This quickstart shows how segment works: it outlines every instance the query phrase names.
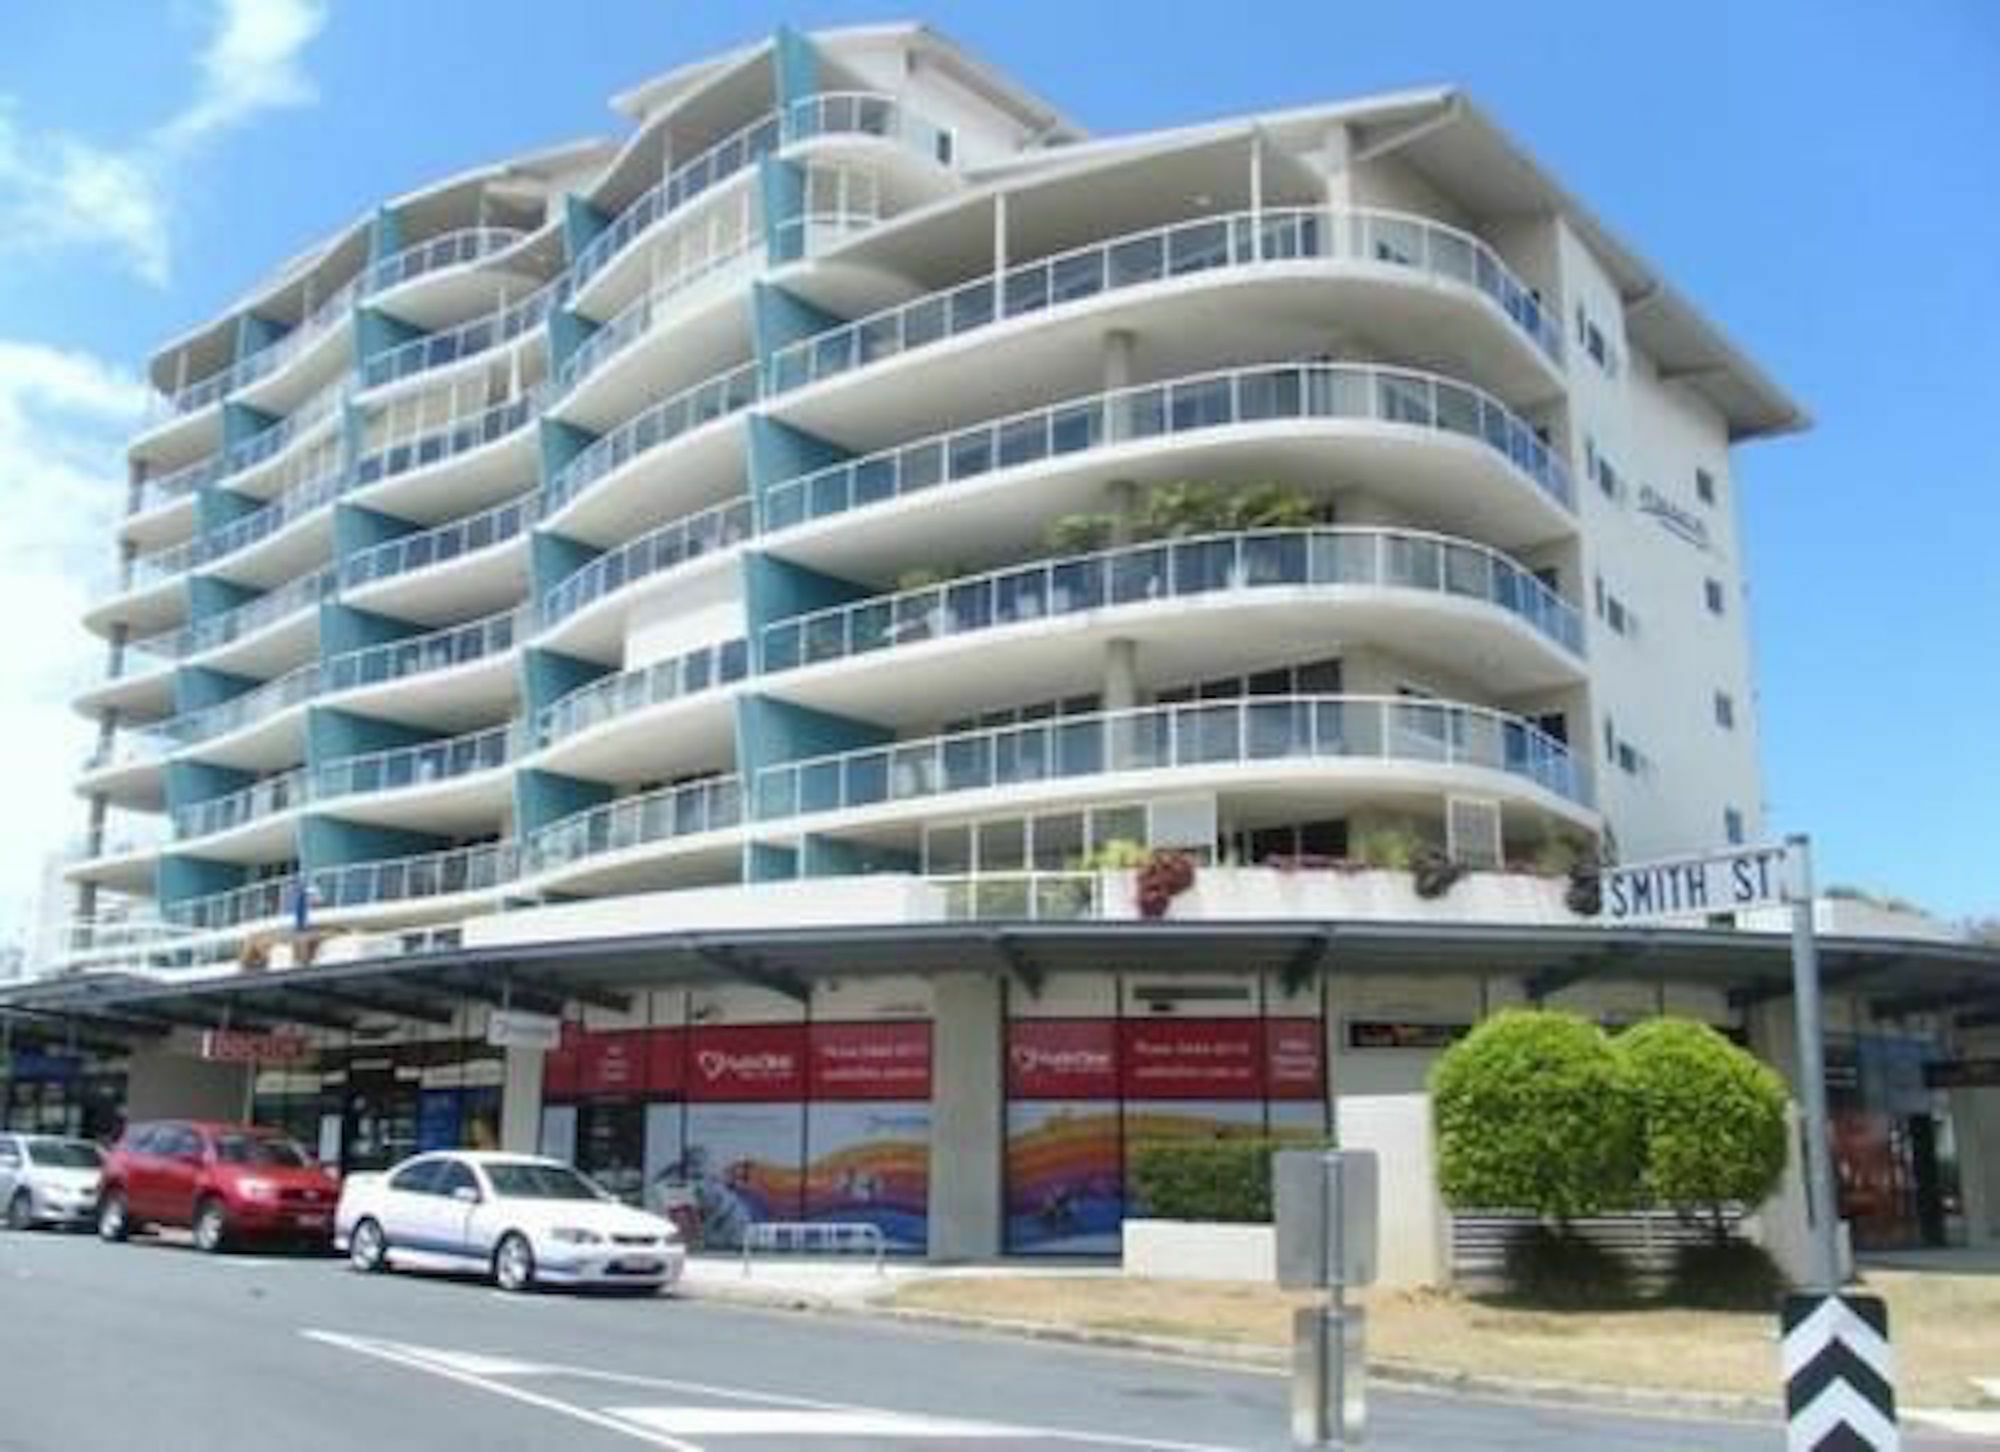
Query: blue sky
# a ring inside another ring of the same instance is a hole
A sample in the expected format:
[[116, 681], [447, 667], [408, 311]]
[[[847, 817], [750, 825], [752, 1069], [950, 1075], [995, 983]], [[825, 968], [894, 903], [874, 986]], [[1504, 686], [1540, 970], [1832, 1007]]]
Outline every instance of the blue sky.
[[856, 3], [479, 0], [103, 0], [90, 6], [9, 3], [0, 35], [0, 603], [11, 663], [0, 677], [0, 733], [21, 776], [7, 788], [13, 830], [0, 839], [0, 943], [22, 927], [46, 855], [83, 822], [65, 784], [89, 737], [61, 702], [101, 659], [71, 624], [90, 579], [111, 569], [106, 531], [122, 500], [116, 446], [140, 397], [134, 379], [151, 345], [225, 306], [271, 266], [389, 195], [473, 164], [570, 138], [619, 131], [605, 98], [636, 81], [772, 28], [924, 18], [1022, 79], [1090, 130], [1109, 133], [1438, 81], [1458, 82], [1810, 407], [1819, 424], [1808, 436], [1748, 447], [1736, 459], [1753, 592], [1768, 803], [1774, 828], [1815, 833], [1823, 878], [1901, 893], [1949, 914], [2000, 913], [2000, 870], [1988, 841], [2000, 817], [2000, 198], [1993, 185], [2000, 138], [2000, 7], [1977, 0], [1811, 0], [1630, 6], [1432, 0], [1420, 7], [1291, 0], [1205, 6], [1158, 0], [939, 0], [920, 10]]

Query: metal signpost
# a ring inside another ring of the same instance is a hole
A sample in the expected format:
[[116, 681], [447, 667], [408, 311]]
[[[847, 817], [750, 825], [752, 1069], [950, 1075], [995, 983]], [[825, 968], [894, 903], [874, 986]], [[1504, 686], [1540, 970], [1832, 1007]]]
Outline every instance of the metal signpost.
[[1348, 1448], [1360, 1445], [1365, 1431], [1365, 1353], [1363, 1309], [1345, 1305], [1345, 1290], [1370, 1285], [1376, 1278], [1378, 1185], [1377, 1162], [1373, 1151], [1300, 1151], [1283, 1151], [1274, 1156], [1273, 1179], [1277, 1272], [1280, 1286], [1287, 1289], [1323, 1289], [1329, 1293], [1326, 1305], [1303, 1307], [1295, 1315], [1291, 1422], [1294, 1445], [1307, 1448]]

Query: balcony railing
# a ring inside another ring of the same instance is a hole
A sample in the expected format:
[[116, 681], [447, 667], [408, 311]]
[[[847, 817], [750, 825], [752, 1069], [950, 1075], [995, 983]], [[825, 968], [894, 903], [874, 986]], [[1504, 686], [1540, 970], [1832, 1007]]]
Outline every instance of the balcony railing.
[[411, 246], [371, 264], [365, 274], [365, 292], [374, 294], [434, 271], [470, 263], [514, 247], [530, 234], [518, 228], [480, 227], [450, 232]]
[[516, 879], [520, 857], [513, 841], [501, 841], [406, 857], [357, 863], [317, 870], [310, 875], [315, 910], [338, 909], [494, 890]]
[[1117, 607], [1266, 589], [1373, 587], [1436, 593], [1482, 602], [1506, 611], [1576, 656], [1583, 651], [1583, 629], [1577, 610], [1521, 565], [1483, 546], [1432, 534], [1371, 529], [1323, 528], [1261, 531], [1171, 540], [1031, 564], [823, 610], [765, 627], [762, 669], [782, 671], [926, 641]]
[[892, 96], [863, 92], [827, 92], [801, 98], [791, 104], [786, 113], [784, 142], [788, 145], [828, 135], [865, 135], [900, 141], [943, 165], [953, 161], [951, 134], [918, 115]]
[[163, 760], [173, 749], [176, 743], [161, 725], [149, 728], [121, 727], [107, 739], [98, 741], [84, 759], [82, 770], [87, 773], [118, 767], [153, 763]]
[[356, 485], [362, 485], [433, 464], [505, 438], [532, 421], [539, 413], [544, 389], [539, 387], [471, 415], [377, 448], [355, 462]]
[[734, 264], [761, 254], [765, 244], [760, 229], [746, 225], [733, 243], [724, 243], [718, 250], [679, 260], [676, 270], [657, 279], [652, 286], [591, 334], [561, 364], [554, 375], [557, 394], [571, 393], [580, 382], [647, 333], [685, 291]]
[[472, 357], [504, 344], [539, 326], [548, 314], [560, 289], [560, 282], [551, 282], [523, 299], [494, 312], [441, 331], [417, 337], [368, 358], [362, 366], [361, 387], [372, 388]]
[[325, 690], [334, 692], [387, 682], [409, 676], [457, 667], [503, 654], [514, 646], [518, 630], [518, 611], [510, 610], [470, 622], [331, 656], [324, 662]]
[[229, 391], [235, 391], [277, 371], [331, 329], [344, 321], [355, 301], [362, 295], [366, 275], [356, 275], [315, 305], [313, 311], [295, 327], [256, 352], [240, 360], [233, 368]]
[[219, 647], [249, 635], [286, 617], [332, 598], [336, 587], [335, 571], [329, 566], [296, 579], [278, 589], [259, 596], [228, 610], [195, 622], [186, 628], [185, 653], [190, 655]]
[[110, 653], [105, 680], [127, 679], [145, 672], [173, 664], [182, 658], [187, 648], [187, 627], [182, 626], [127, 641]]
[[203, 563], [219, 560], [273, 535], [292, 522], [337, 499], [351, 484], [353, 476], [338, 463], [337, 451], [332, 451], [332, 464], [314, 476], [292, 486], [269, 503], [224, 525], [205, 539], [198, 560]]
[[756, 777], [755, 804], [760, 821], [993, 788], [1201, 766], [1251, 766], [1304, 761], [1363, 760], [1489, 769], [1515, 775], [1582, 806], [1591, 801], [1587, 783], [1565, 747], [1523, 719], [1478, 706], [1401, 698], [1329, 696], [1253, 698], [1067, 717], [1041, 723], [976, 731], [842, 753], [763, 770]]
[[929, 879], [943, 894], [943, 916], [948, 920], [992, 920], [1071, 921], [1094, 919], [1103, 915], [1102, 878], [1094, 872], [1036, 871], [1012, 873], [941, 875]]
[[253, 689], [210, 706], [171, 718], [156, 729], [180, 746], [192, 745], [249, 725], [310, 698], [320, 689], [321, 669], [319, 662], [310, 662]]
[[539, 518], [539, 497], [531, 491], [493, 508], [420, 532], [391, 539], [350, 556], [340, 567], [341, 589], [346, 590], [435, 565], [520, 537]]
[[733, 828], [743, 823], [742, 796], [739, 779], [730, 774], [662, 789], [597, 806], [564, 818], [537, 831], [531, 836], [526, 863], [530, 871], [545, 872], [578, 860], [646, 844]]
[[1385, 212], [1285, 209], [1205, 219], [1132, 234], [1013, 267], [996, 279], [991, 275], [828, 330], [778, 351], [770, 361], [773, 391], [788, 391], [1010, 318], [1106, 293], [1218, 269], [1327, 259], [1409, 269], [1429, 277], [1462, 284], [1486, 295], [1553, 361], [1561, 360], [1561, 329], [1535, 296], [1484, 243], [1469, 234], [1417, 217]]
[[633, 458], [657, 448], [706, 423], [752, 406], [760, 397], [758, 365], [751, 363], [710, 378], [647, 408], [589, 444], [550, 477], [544, 489], [544, 513], [552, 515], [599, 480]]
[[294, 769], [253, 783], [236, 791], [195, 803], [175, 811], [172, 818], [175, 837], [184, 840], [205, 837], [304, 805], [309, 799], [308, 780], [303, 769]]
[[167, 923], [198, 932], [221, 931], [260, 921], [285, 917], [294, 910], [298, 889], [298, 878], [287, 875], [259, 880], [234, 889], [169, 904], [162, 909], [162, 917]]
[[677, 566], [695, 558], [734, 546], [753, 534], [752, 506], [748, 498], [739, 498], [683, 518], [595, 558], [557, 584], [541, 601], [540, 618], [544, 628], [560, 622], [590, 603], [636, 581]]
[[750, 673], [747, 641], [738, 638], [594, 681], [564, 696], [542, 710], [537, 723], [540, 743], [546, 746], [605, 721], [742, 680]]
[[319, 800], [396, 790], [459, 778], [504, 766], [514, 755], [515, 732], [513, 726], [500, 726], [439, 741], [429, 741], [333, 761], [320, 767], [314, 777], [314, 799]]
[[1366, 420], [1439, 432], [1483, 444], [1503, 457], [1553, 500], [1573, 511], [1575, 490], [1567, 467], [1526, 422], [1481, 391], [1435, 375], [1360, 365], [1297, 363], [1244, 368], [1085, 397], [930, 438], [838, 464], [775, 486], [764, 497], [763, 529], [766, 533], [937, 486], [1102, 448], [1210, 430], [1308, 420]]
[[776, 149], [780, 141], [778, 114], [768, 113], [721, 140], [693, 158], [675, 167], [665, 179], [629, 204], [607, 226], [579, 250], [568, 271], [571, 291], [580, 290], [592, 277], [654, 223], [732, 175], [754, 164], [761, 156]]
[[264, 430], [232, 445], [226, 451], [224, 473], [234, 475], [270, 459], [338, 412], [350, 391], [350, 380], [344, 375], [320, 390], [293, 412]]
[[189, 495], [221, 478], [225, 470], [224, 456], [219, 452], [163, 475], [150, 477], [140, 481], [136, 490], [132, 513], [137, 514], [147, 512], [169, 502]]

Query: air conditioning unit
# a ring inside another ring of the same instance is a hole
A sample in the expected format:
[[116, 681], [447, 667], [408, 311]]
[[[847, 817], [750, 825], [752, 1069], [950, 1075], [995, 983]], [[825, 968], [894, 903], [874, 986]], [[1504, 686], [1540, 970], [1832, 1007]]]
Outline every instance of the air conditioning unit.
[[1500, 805], [1494, 800], [1451, 796], [1446, 803], [1447, 852], [1452, 861], [1471, 868], [1500, 868], [1503, 864], [1502, 828]]

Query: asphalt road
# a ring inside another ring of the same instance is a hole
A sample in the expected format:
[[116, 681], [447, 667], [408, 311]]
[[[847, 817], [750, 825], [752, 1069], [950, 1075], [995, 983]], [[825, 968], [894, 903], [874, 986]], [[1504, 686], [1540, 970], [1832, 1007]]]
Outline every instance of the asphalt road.
[[[673, 1298], [504, 1296], [475, 1281], [353, 1274], [338, 1260], [285, 1256], [204, 1257], [182, 1245], [142, 1240], [111, 1247], [81, 1235], [0, 1233], [0, 1452], [291, 1452], [463, 1448], [607, 1452], [643, 1445], [693, 1452], [771, 1452], [775, 1449], [1118, 1448], [1163, 1451], [1286, 1447], [1286, 1384], [1272, 1375], [1205, 1369], [1165, 1360], [835, 1316], [762, 1311]], [[1376, 1390], [1368, 1446], [1389, 1449], [1769, 1449], [1783, 1445], [1778, 1429], [1625, 1416]]]

